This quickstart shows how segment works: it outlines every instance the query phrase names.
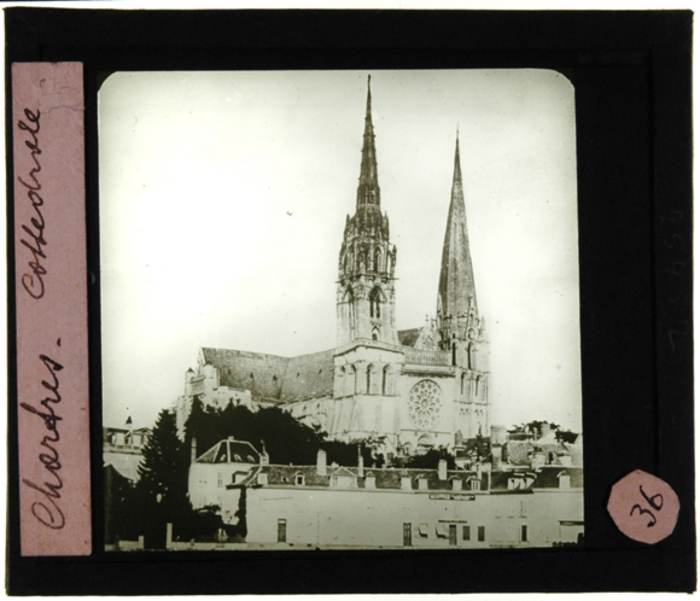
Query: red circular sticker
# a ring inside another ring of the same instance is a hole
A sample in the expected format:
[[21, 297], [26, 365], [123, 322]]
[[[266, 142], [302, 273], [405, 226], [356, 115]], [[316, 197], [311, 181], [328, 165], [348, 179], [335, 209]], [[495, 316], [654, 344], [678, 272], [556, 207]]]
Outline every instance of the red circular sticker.
[[620, 531], [631, 539], [648, 544], [654, 544], [671, 535], [676, 526], [680, 504], [676, 493], [666, 482], [641, 470], [636, 470], [618, 481], [612, 488], [607, 508], [610, 515]]

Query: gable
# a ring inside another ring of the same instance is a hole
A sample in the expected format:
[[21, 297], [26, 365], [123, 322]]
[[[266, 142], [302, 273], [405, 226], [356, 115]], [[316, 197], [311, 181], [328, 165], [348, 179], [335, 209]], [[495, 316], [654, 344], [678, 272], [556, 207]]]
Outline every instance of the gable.
[[418, 339], [423, 328], [412, 328], [414, 329], [402, 330], [397, 332], [398, 340], [400, 345], [404, 346], [413, 347]]

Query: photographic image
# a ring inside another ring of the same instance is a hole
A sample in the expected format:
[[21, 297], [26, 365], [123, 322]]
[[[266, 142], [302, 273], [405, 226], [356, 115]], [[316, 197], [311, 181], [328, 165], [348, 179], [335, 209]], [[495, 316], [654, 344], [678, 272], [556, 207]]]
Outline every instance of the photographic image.
[[563, 73], [544, 69], [444, 70], [115, 72], [102, 83], [98, 98], [105, 539], [107, 551], [322, 549], [476, 549], [553, 547], [585, 544], [579, 297], [575, 87]]

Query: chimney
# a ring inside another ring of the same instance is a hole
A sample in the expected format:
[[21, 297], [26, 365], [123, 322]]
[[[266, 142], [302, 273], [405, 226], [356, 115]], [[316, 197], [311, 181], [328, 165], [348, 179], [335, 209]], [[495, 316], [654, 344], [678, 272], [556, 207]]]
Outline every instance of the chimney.
[[361, 452], [361, 448], [359, 444], [358, 446], [358, 475], [360, 478], [364, 477], [364, 460]]
[[491, 445], [503, 445], [507, 440], [507, 430], [505, 426], [493, 425], [490, 428], [490, 437]]
[[544, 453], [537, 451], [531, 456], [531, 469], [537, 469], [543, 467], [545, 464], [545, 457]]
[[551, 431], [551, 427], [549, 423], [545, 422], [541, 424], [540, 429], [540, 438], [544, 437]]
[[317, 474], [321, 476], [326, 476], [327, 474], [326, 453], [323, 449], [319, 449], [317, 455]]
[[495, 471], [500, 471], [502, 468], [502, 453], [503, 447], [500, 445], [495, 445], [491, 447], [492, 455], [492, 469]]
[[193, 437], [191, 443], [191, 454], [190, 461], [192, 465], [196, 460], [197, 454], [197, 441], [195, 437]]
[[559, 461], [561, 465], [567, 467], [571, 467], [572, 463], [572, 459], [571, 455], [565, 454], [563, 454], [558, 456]]
[[260, 455], [260, 465], [262, 466], [269, 465], [269, 456], [266, 450], [264, 440], [261, 440], [262, 452]]
[[439, 480], [443, 481], [447, 480], [447, 461], [444, 459], [440, 459], [438, 463], [438, 476]]

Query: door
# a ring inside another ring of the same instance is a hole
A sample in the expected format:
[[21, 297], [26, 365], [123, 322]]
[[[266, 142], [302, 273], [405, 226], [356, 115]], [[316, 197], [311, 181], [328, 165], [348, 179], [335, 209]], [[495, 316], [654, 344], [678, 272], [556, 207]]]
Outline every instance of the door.
[[283, 543], [286, 542], [286, 519], [278, 519], [278, 531], [277, 535], [278, 541]]
[[449, 545], [452, 546], [456, 546], [457, 542], [457, 526], [454, 524], [450, 524], [449, 527]]
[[412, 546], [412, 532], [411, 523], [403, 523], [403, 542], [404, 546]]

